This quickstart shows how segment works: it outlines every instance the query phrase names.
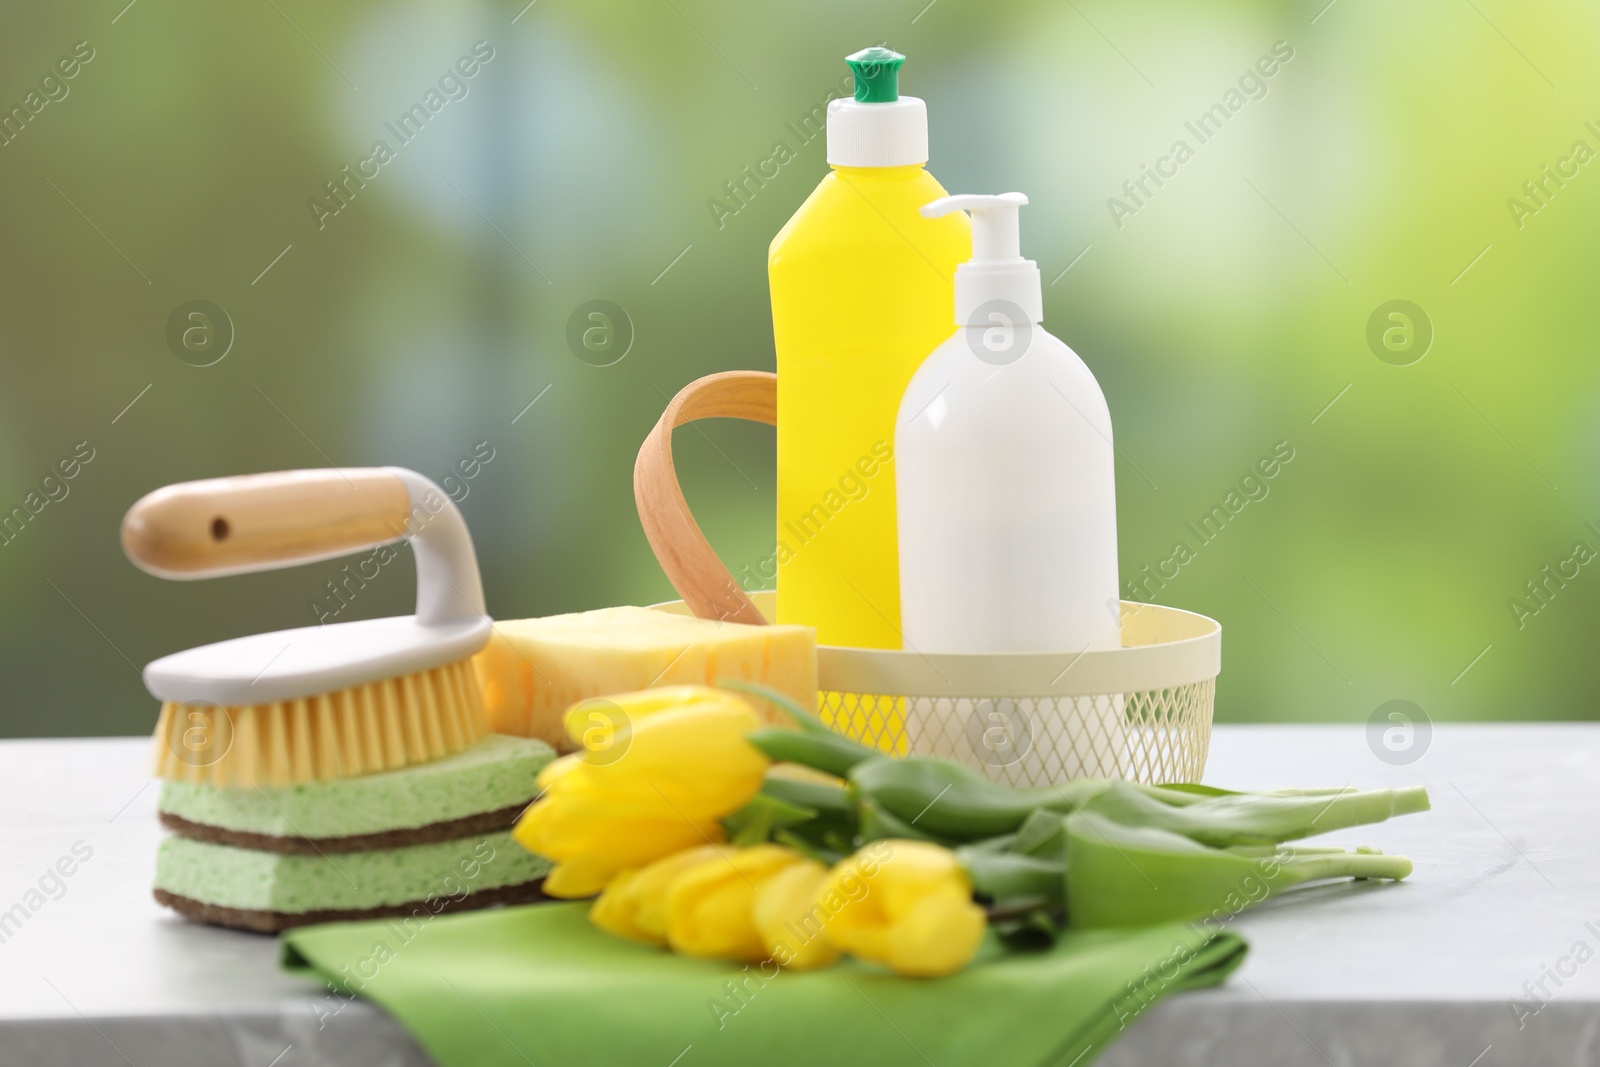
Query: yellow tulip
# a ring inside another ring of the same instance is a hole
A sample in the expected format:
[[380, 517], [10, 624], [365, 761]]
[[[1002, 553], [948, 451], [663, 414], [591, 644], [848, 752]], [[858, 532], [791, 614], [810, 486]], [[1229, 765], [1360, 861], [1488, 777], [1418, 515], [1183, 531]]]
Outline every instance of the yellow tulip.
[[768, 760], [743, 739], [763, 724], [753, 707], [732, 693], [699, 686], [682, 685], [577, 703], [567, 714], [567, 731], [585, 750], [551, 762], [537, 778], [543, 793], [518, 822], [513, 835], [521, 845], [555, 864], [543, 887], [553, 897], [586, 897], [600, 892], [620, 872], [641, 867], [688, 848], [723, 841], [719, 820], [743, 806], [759, 791]]
[[733, 693], [701, 686], [675, 686], [581, 702], [566, 712], [567, 734], [586, 751], [577, 754], [584, 765], [585, 787], [612, 800], [641, 800], [651, 804], [668, 806], [693, 820], [720, 818], [744, 805], [758, 791], [770, 761], [745, 740], [746, 735], [765, 726], [751, 704]]
[[703, 845], [676, 853], [637, 870], [624, 871], [616, 876], [596, 900], [589, 913], [590, 920], [599, 928], [615, 935], [654, 944], [667, 944], [666, 895], [673, 881], [688, 869], [718, 857], [724, 850], [714, 845]]
[[823, 931], [834, 944], [857, 958], [886, 965], [900, 975], [930, 977], [948, 975], [961, 969], [976, 952], [985, 934], [986, 914], [972, 901], [970, 877], [951, 852], [932, 843], [906, 840], [875, 841], [833, 868], [814, 899], [825, 920]]
[[674, 951], [691, 956], [758, 962], [767, 957], [764, 941], [755, 924], [753, 914], [757, 893], [772, 877], [802, 860], [799, 854], [781, 846], [766, 844], [738, 850], [727, 849], [720, 855], [699, 862], [673, 877], [666, 896], [667, 939]]
[[823, 916], [815, 901], [822, 886], [829, 876], [828, 868], [813, 860], [802, 859], [779, 871], [764, 883], [755, 896], [752, 918], [768, 956], [784, 969], [806, 970], [829, 966], [838, 959], [839, 949], [825, 936]]
[[669, 810], [665, 813], [624, 809], [607, 809], [549, 792], [522, 816], [513, 832], [513, 838], [530, 851], [550, 859], [555, 865], [544, 881], [544, 891], [550, 896], [579, 899], [600, 892], [619, 871], [642, 867], [662, 857], [691, 847], [724, 841], [723, 828], [715, 821], [700, 823], [688, 821]]

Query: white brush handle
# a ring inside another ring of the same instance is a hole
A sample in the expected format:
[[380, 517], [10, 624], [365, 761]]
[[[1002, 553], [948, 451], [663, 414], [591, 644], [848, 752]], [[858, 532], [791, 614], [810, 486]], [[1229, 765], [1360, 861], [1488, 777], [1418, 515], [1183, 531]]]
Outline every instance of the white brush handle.
[[484, 596], [470, 533], [453, 501], [431, 479], [402, 467], [304, 470], [238, 476], [176, 484], [151, 492], [132, 506], [122, 522], [121, 540], [128, 558], [147, 573], [171, 579], [197, 579], [282, 568], [332, 558], [402, 540], [411, 542], [417, 566], [417, 622], [427, 627], [485, 616]]

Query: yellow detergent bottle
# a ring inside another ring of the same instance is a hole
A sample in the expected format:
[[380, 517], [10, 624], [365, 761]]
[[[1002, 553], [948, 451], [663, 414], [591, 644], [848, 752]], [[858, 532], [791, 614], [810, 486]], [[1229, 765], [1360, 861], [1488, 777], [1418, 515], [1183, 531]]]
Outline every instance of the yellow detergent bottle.
[[926, 354], [947, 338], [956, 266], [971, 256], [971, 223], [962, 211], [925, 219], [919, 208], [948, 194], [923, 167], [928, 158], [927, 115], [923, 100], [898, 95], [898, 70], [906, 57], [884, 48], [870, 48], [847, 58], [854, 77], [855, 98], [832, 101], [827, 115], [827, 158], [831, 171], [773, 240], [768, 253], [777, 368], [777, 621], [815, 626], [818, 643], [870, 648], [901, 648], [893, 446], [898, 409], [904, 390]]

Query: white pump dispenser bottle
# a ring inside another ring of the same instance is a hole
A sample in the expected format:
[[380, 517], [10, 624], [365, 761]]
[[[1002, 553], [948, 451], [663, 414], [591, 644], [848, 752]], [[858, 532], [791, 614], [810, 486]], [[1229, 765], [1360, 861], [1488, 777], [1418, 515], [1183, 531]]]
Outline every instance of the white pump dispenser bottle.
[[1079, 652], [1120, 646], [1114, 467], [1111, 420], [1104, 396], [1090, 370], [1068, 346], [1042, 329], [1042, 289], [1037, 264], [1020, 256], [1019, 209], [1028, 199], [1021, 193], [947, 196], [920, 209], [928, 217], [966, 209], [972, 216], [974, 256], [955, 275], [955, 332], [923, 362], [904, 394], [897, 421], [895, 445], [902, 627], [905, 646], [920, 652], [963, 653]]

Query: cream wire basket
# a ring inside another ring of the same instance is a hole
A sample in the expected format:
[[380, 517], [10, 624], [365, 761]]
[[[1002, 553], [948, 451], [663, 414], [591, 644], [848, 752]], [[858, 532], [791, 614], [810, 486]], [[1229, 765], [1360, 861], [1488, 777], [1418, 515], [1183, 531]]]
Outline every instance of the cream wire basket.
[[[1045, 654], [923, 654], [913, 651], [818, 646], [819, 715], [840, 732], [892, 754], [941, 756], [970, 764], [997, 781], [1013, 785], [1048, 785], [1085, 777], [1115, 777], [1154, 783], [1199, 781], [1207, 758], [1221, 648], [1221, 625], [1205, 616], [1169, 607], [1125, 601], [1121, 602], [1121, 649]], [[732, 417], [772, 423], [775, 419], [775, 376], [754, 372], [727, 372], [692, 382], [675, 397], [641, 448], [635, 470], [635, 492], [641, 520], [655, 554], [683, 600], [655, 606], [660, 610], [751, 624], [771, 622], [776, 596], [770, 592], [745, 593], [722, 565], [687, 508], [671, 462], [671, 430], [701, 418]]]

